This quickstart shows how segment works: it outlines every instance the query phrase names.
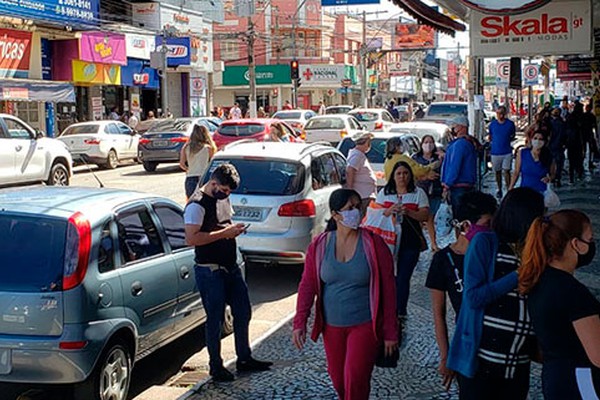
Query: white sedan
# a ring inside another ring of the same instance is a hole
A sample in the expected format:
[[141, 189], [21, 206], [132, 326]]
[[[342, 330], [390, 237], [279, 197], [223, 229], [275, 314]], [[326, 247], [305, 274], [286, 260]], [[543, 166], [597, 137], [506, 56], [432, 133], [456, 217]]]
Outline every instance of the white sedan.
[[307, 143], [322, 141], [326, 141], [335, 145], [341, 141], [345, 136], [352, 136], [358, 133], [364, 129], [362, 125], [352, 116], [344, 114], [334, 114], [330, 115], [315, 116], [308, 121], [304, 128]]
[[93, 164], [110, 169], [115, 169], [118, 165], [119, 161], [130, 159], [137, 159], [138, 155], [138, 147], [140, 136], [127, 125], [119, 121], [93, 121], [73, 124], [64, 130], [58, 138], [67, 146], [74, 159]]
[[395, 122], [394, 118], [387, 110], [383, 109], [372, 108], [368, 109], [364, 108], [358, 108], [360, 109], [355, 109], [349, 112], [349, 115], [353, 116], [368, 130], [372, 132], [387, 132]]

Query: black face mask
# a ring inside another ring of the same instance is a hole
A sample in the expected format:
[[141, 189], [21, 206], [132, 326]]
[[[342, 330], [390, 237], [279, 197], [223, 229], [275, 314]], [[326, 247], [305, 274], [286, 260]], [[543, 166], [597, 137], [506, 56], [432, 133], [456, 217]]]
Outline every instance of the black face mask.
[[580, 239], [582, 241], [587, 244], [588, 244], [589, 248], [588, 252], [584, 254], [579, 254], [578, 252], [577, 264], [576, 268], [580, 268], [586, 266], [590, 264], [594, 258], [596, 253], [596, 245], [595, 241], [593, 241], [587, 242]]
[[226, 199], [229, 195], [227, 193], [217, 189], [218, 190], [213, 191], [212, 194], [215, 199], [220, 200]]

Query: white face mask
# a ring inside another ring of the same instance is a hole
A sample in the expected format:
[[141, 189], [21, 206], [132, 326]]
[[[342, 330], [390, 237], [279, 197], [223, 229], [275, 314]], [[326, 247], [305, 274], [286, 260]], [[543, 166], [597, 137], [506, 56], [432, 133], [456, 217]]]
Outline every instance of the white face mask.
[[540, 149], [544, 146], [544, 142], [543, 140], [535, 139], [533, 140], [532, 141], [532, 147], [535, 149]]
[[427, 153], [433, 152], [435, 145], [432, 143], [424, 143], [422, 146], [423, 151]]
[[356, 209], [347, 210], [339, 211], [339, 213], [343, 219], [339, 222], [343, 225], [349, 228], [355, 230], [359, 228], [361, 216], [360, 210]]

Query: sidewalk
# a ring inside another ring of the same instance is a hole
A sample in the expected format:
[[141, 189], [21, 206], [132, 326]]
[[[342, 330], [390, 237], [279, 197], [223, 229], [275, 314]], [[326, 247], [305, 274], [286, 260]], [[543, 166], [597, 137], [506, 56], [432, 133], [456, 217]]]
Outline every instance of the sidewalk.
[[[254, 354], [257, 358], [274, 361], [274, 365], [271, 371], [260, 373], [238, 375], [233, 383], [201, 382], [179, 400], [262, 399], [337, 399], [326, 370], [325, 358], [322, 341], [315, 343], [309, 341], [302, 352], [295, 349], [291, 341], [292, 325], [289, 321], [254, 348]], [[399, 366], [395, 369], [375, 369], [372, 381], [371, 398], [388, 400], [413, 399], [458, 399], [456, 386], [448, 393], [443, 390], [437, 371], [438, 353], [433, 330], [429, 293], [423, 286], [431, 257], [431, 253], [427, 252], [422, 254], [412, 281], [407, 327], [400, 354]], [[578, 208], [590, 215], [597, 233], [600, 228], [600, 176], [596, 173], [583, 182], [557, 189], [562, 202], [562, 208]], [[595, 295], [600, 297], [600, 263], [597, 259], [594, 264], [577, 273], [578, 278], [591, 288]], [[529, 399], [541, 399], [540, 365], [533, 365]], [[495, 192], [495, 184], [489, 182], [492, 177], [488, 175], [486, 192]], [[453, 322], [454, 316], [449, 313], [448, 320]], [[230, 362], [229, 369], [234, 370], [234, 364]]]

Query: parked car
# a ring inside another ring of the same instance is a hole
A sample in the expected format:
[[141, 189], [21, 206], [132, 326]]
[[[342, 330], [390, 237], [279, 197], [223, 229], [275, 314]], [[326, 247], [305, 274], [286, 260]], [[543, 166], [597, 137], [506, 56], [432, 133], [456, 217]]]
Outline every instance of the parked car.
[[343, 115], [323, 115], [314, 117], [305, 125], [304, 130], [306, 137], [306, 142], [311, 142], [326, 141], [335, 145], [345, 137], [349, 135], [351, 136], [361, 131], [363, 128], [356, 118], [347, 114]]
[[[404, 150], [407, 155], [411, 155], [417, 152], [421, 146], [419, 140], [415, 135], [409, 134], [401, 134], [389, 132], [374, 133], [374, 137], [371, 142], [371, 148], [366, 155], [376, 175], [378, 188], [386, 185], [384, 169], [384, 165], [386, 153], [386, 144], [389, 139], [395, 137], [400, 137], [402, 141]], [[356, 146], [354, 137], [345, 137], [336, 148], [347, 158], [350, 150]]]
[[44, 182], [48, 185], [69, 185], [72, 172], [72, 158], [67, 147], [59, 140], [48, 138], [40, 131], [33, 128], [18, 118], [7, 114], [0, 114], [0, 186], [31, 183]]
[[272, 118], [258, 118], [254, 119], [249, 119], [229, 120], [222, 123], [212, 137], [219, 149], [226, 145], [242, 139], [253, 139], [259, 141], [270, 140], [270, 134], [273, 125], [277, 124], [282, 127], [284, 133], [290, 137], [292, 142], [303, 141], [299, 134], [284, 121]]
[[193, 129], [196, 124], [206, 126], [213, 135], [219, 126], [214, 121], [208, 118], [200, 117], [198, 118], [187, 118], [165, 119], [156, 124], [145, 133], [139, 140], [139, 146], [138, 157], [146, 171], [151, 172], [155, 171], [157, 167], [160, 163], [175, 163], [179, 162], [181, 148], [188, 141]]
[[416, 136], [420, 140], [426, 135], [432, 135], [438, 147], [445, 149], [445, 148], [451, 140], [451, 135], [449, 126], [445, 124], [441, 123], [423, 121], [419, 121], [399, 123], [393, 125], [390, 130], [391, 133], [402, 134], [411, 134]]
[[[24, 190], [0, 190], [0, 304], [0, 383], [65, 384], [72, 386], [76, 399], [97, 400], [126, 400], [135, 362], [200, 325], [206, 318], [194, 277], [194, 249], [185, 244], [183, 208], [166, 197], [115, 189], [37, 187]], [[224, 331], [232, 333], [231, 312], [226, 311]]]
[[138, 155], [138, 149], [139, 135], [127, 125], [119, 121], [105, 121], [84, 122], [71, 125], [64, 130], [57, 139], [61, 141], [67, 146], [73, 157], [76, 162], [84, 162], [90, 164], [96, 164], [100, 167], [111, 169], [117, 168], [120, 161], [137, 159]]
[[298, 131], [302, 131], [306, 123], [313, 117], [318, 114], [311, 110], [300, 110], [285, 110], [276, 112], [272, 117], [278, 119], [286, 121], [291, 127]]
[[148, 119], [141, 121], [135, 126], [135, 130], [138, 134], [142, 135], [145, 133], [157, 124], [167, 120], [166, 118], [162, 118], [158, 119], [154, 118], [155, 119]]
[[421, 120], [433, 122], [446, 123], [457, 116], [462, 115], [467, 115], [468, 109], [468, 102], [436, 102], [432, 103], [428, 106], [424, 116]]
[[396, 122], [391, 114], [386, 109], [375, 109], [377, 108], [369, 109], [360, 108], [350, 111], [348, 114], [355, 117], [367, 130], [372, 132], [383, 131], [388, 131], [391, 126]]
[[325, 114], [346, 114], [353, 110], [355, 106], [349, 105], [338, 105], [334, 106], [330, 106], [326, 107]]
[[271, 142], [260, 143], [252, 142], [241, 142], [231, 144], [215, 155], [204, 178], [205, 183], [216, 166], [226, 162], [233, 164], [240, 174], [240, 186], [231, 194], [231, 201], [234, 211], [234, 221], [251, 224], [245, 235], [238, 236], [238, 244], [246, 260], [266, 263], [293, 264], [304, 262], [306, 249], [312, 239], [326, 228], [326, 221], [330, 218], [328, 203], [331, 193], [342, 186], [345, 181], [346, 160], [338, 150], [321, 142], [311, 144]]

